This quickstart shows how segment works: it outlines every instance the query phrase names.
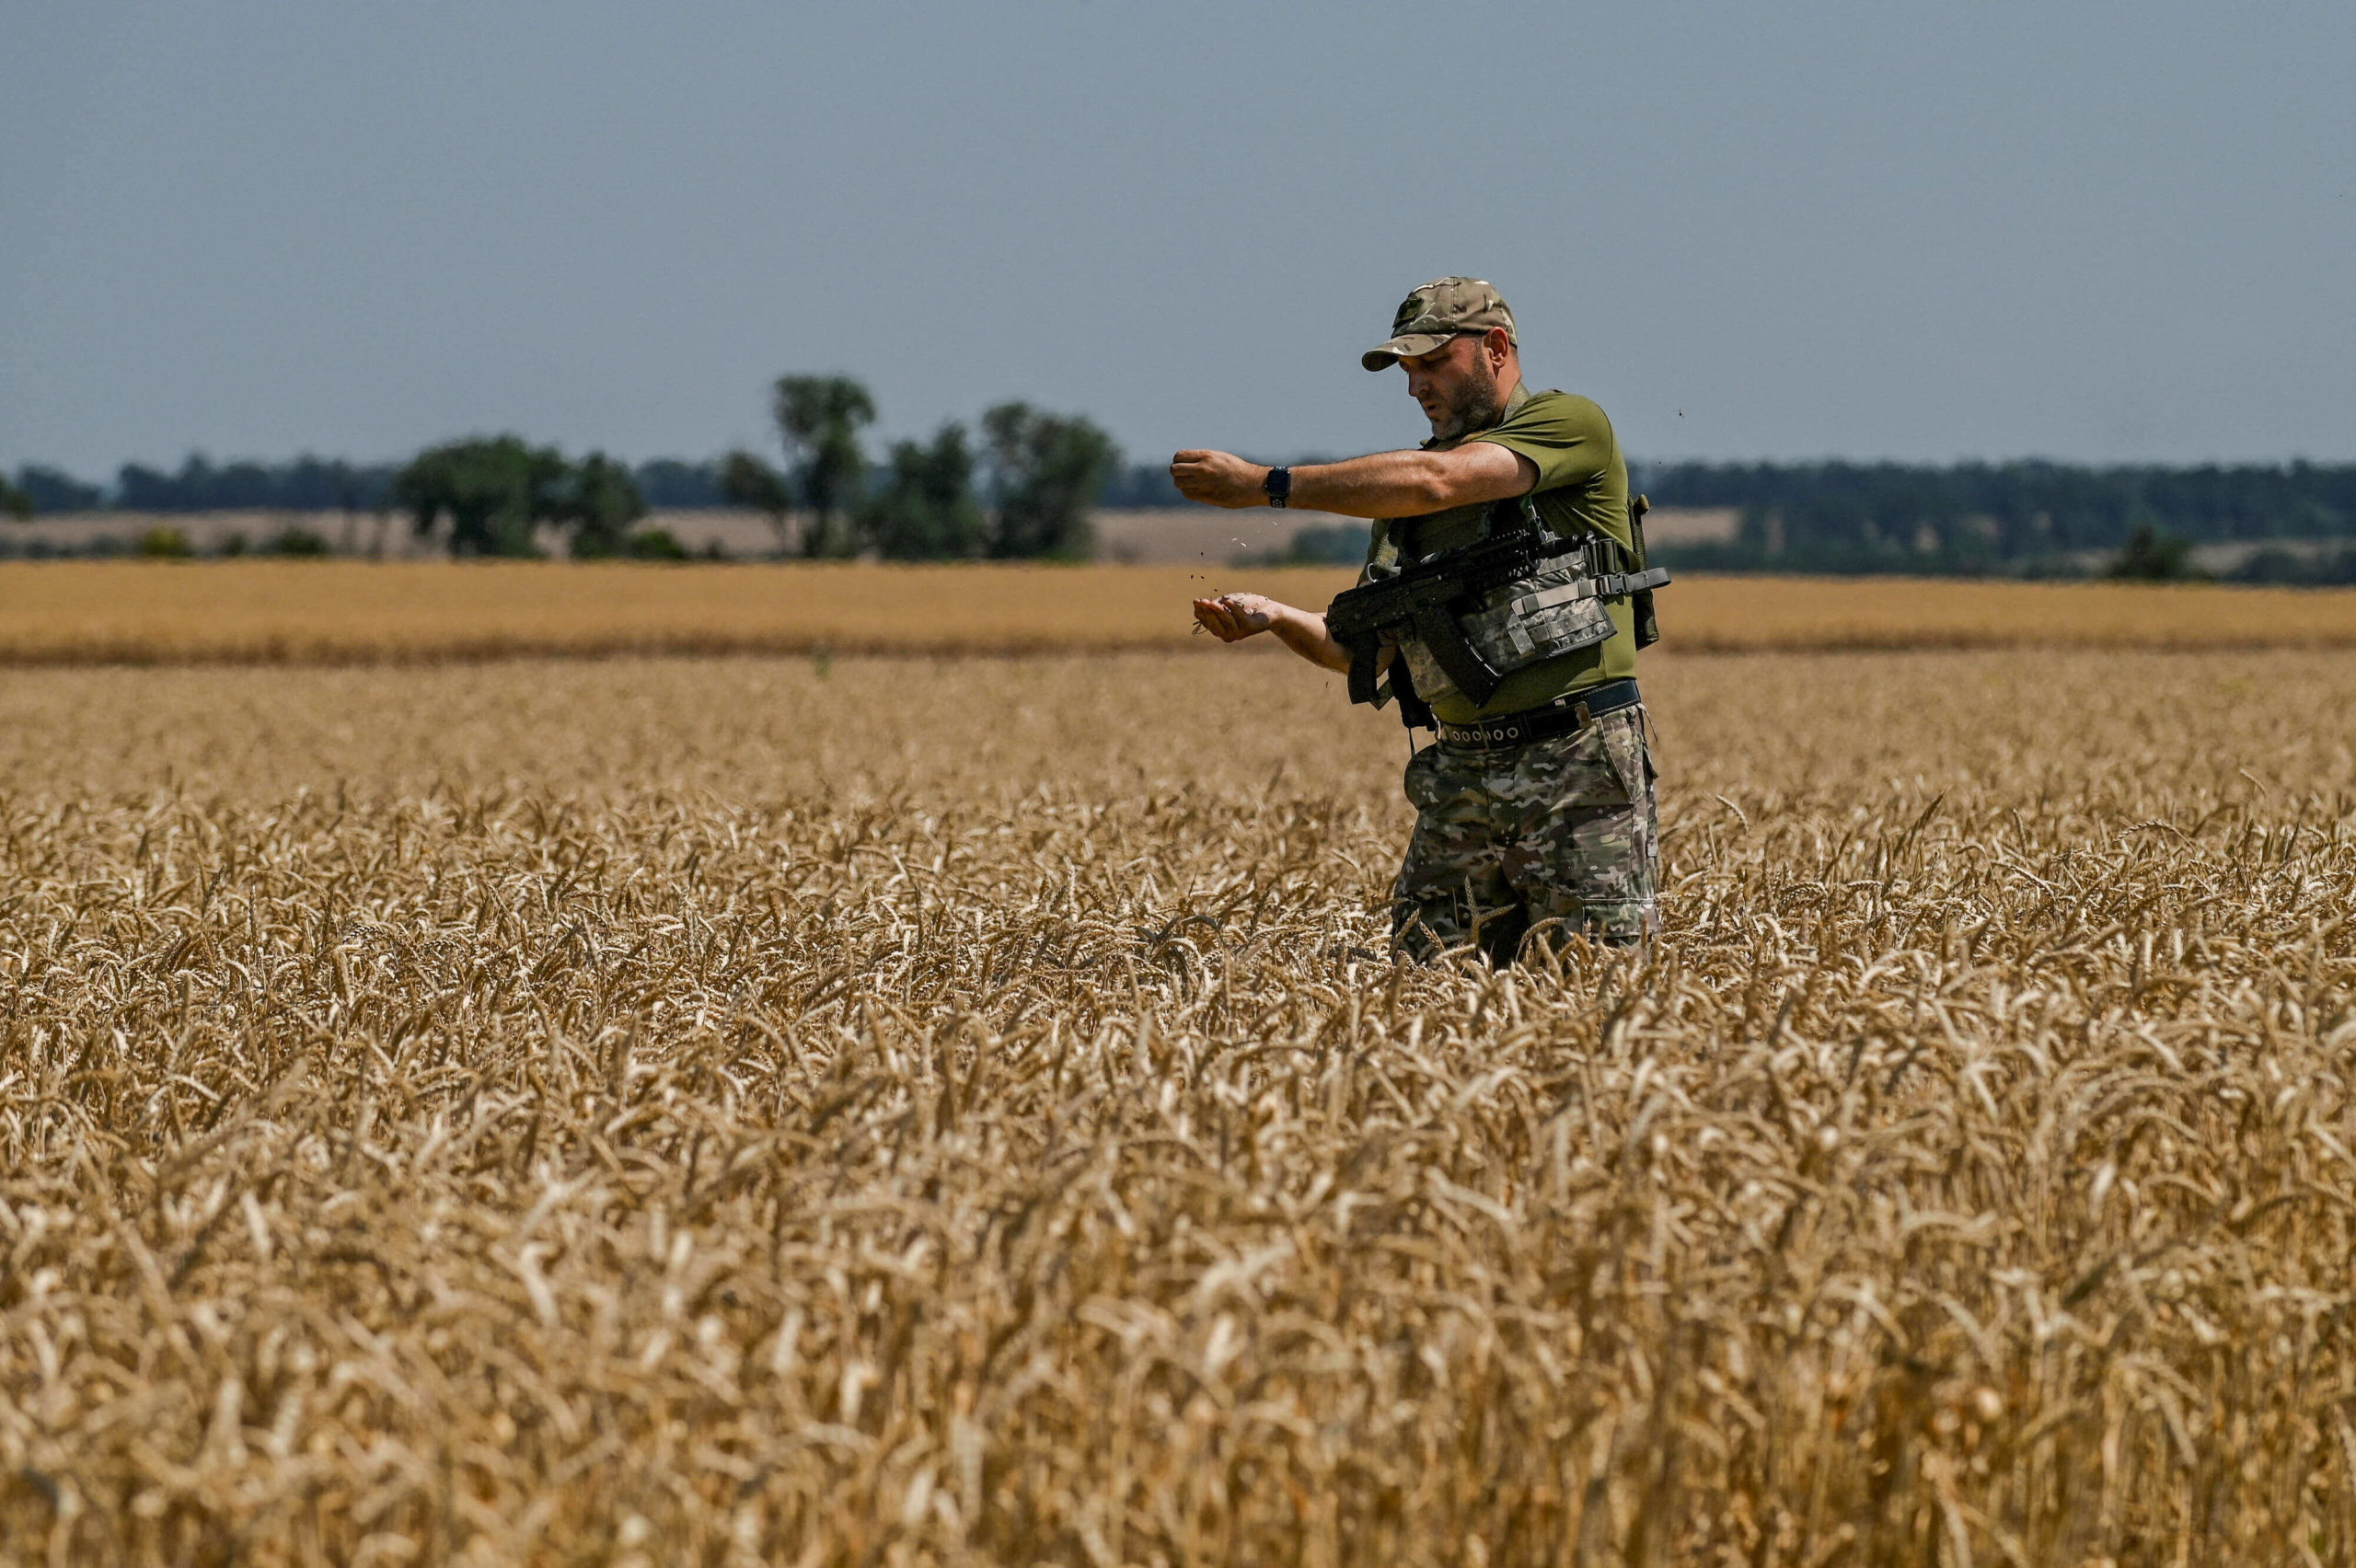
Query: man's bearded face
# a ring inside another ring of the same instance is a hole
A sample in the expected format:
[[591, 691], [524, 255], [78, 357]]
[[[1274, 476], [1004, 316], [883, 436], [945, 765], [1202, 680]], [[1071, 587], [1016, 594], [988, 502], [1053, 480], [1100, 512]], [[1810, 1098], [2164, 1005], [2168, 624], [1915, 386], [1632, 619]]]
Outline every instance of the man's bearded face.
[[1424, 409], [1436, 440], [1452, 440], [1496, 424], [1503, 412], [1503, 391], [1480, 339], [1467, 335], [1427, 358], [1435, 362], [1420, 387], [1412, 387]]

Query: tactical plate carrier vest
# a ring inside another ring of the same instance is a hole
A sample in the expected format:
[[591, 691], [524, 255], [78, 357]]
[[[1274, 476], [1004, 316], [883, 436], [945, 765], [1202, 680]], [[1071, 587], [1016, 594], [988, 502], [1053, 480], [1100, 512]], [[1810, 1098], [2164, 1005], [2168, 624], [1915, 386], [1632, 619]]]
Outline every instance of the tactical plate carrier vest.
[[1641, 495], [1629, 502], [1633, 553], [1600, 533], [1560, 541], [1540, 523], [1530, 496], [1498, 502], [1488, 510], [1480, 539], [1406, 563], [1337, 596], [1327, 613], [1328, 631], [1351, 652], [1350, 689], [1353, 702], [1380, 702], [1376, 673], [1382, 646], [1396, 644], [1389, 683], [1409, 727], [1431, 726], [1430, 701], [1458, 693], [1478, 705], [1489, 701], [1505, 675], [1537, 663], [1600, 644], [1617, 632], [1605, 603], [1623, 596], [1631, 598], [1638, 648], [1658, 640], [1652, 592], [1670, 580], [1667, 570], [1646, 567], [1642, 518], [1649, 504]]

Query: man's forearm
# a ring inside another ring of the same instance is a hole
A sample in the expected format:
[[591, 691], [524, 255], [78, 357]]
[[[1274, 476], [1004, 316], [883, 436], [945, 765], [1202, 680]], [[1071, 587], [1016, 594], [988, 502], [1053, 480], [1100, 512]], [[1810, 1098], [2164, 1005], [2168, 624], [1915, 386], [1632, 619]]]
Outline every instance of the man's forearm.
[[1401, 449], [1330, 463], [1293, 467], [1290, 507], [1370, 519], [1419, 515], [1451, 504], [1454, 477], [1436, 454]]
[[[1449, 450], [1403, 450], [1380, 453], [1330, 464], [1306, 464], [1293, 467], [1288, 504], [1299, 509], [1369, 518], [1416, 516], [1455, 506], [1499, 500], [1526, 492], [1534, 486], [1539, 473], [1533, 461], [1492, 442], [1472, 441]], [[1170, 468], [1174, 484], [1189, 499], [1230, 509], [1265, 505], [1265, 486], [1270, 468], [1224, 452], [1193, 449], [1177, 453]]]
[[1351, 652], [1328, 634], [1323, 615], [1287, 605], [1269, 628], [1290, 650], [1322, 667], [1345, 673], [1351, 665]]

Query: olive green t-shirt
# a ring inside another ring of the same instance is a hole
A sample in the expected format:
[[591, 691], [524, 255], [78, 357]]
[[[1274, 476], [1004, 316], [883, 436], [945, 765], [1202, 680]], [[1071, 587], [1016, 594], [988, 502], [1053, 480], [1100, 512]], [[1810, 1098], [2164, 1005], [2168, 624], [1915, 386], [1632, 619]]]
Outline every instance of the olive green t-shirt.
[[[1492, 442], [1530, 459], [1539, 471], [1532, 498], [1542, 523], [1564, 539], [1600, 532], [1632, 550], [1625, 464], [1608, 419], [1599, 405], [1586, 398], [1553, 390], [1531, 393], [1518, 385], [1496, 425], [1455, 440], [1425, 442], [1426, 449], [1447, 450], [1468, 441]], [[1632, 606], [1623, 598], [1604, 602], [1617, 632], [1605, 641], [1508, 674], [1488, 704], [1476, 707], [1460, 694], [1432, 704], [1438, 719], [1454, 724], [1539, 706], [1568, 693], [1635, 674]], [[1477, 539], [1488, 502], [1373, 524], [1368, 566], [1390, 566]]]

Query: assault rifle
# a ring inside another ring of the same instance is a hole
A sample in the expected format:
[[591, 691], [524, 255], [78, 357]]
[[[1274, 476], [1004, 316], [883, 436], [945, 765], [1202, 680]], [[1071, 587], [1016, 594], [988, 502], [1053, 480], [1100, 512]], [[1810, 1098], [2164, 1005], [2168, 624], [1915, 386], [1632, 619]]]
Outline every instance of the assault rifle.
[[[1579, 549], [1585, 540], [1549, 541], [1526, 496], [1517, 508], [1501, 504], [1491, 512], [1488, 533], [1479, 540], [1399, 569], [1394, 575], [1346, 590], [1334, 599], [1325, 616], [1328, 633], [1352, 654], [1347, 686], [1353, 703], [1376, 703], [1379, 658], [1384, 632], [1411, 627], [1457, 687], [1478, 705], [1492, 698], [1503, 676], [1466, 640], [1456, 605], [1534, 573], [1543, 561]], [[1403, 665], [1394, 661], [1393, 686], [1405, 700], [1409, 690], [1400, 679]], [[1412, 707], [1405, 715], [1411, 724], [1418, 721]]]
[[[1354, 704], [1377, 702], [1378, 664], [1385, 633], [1411, 628], [1458, 689], [1478, 705], [1487, 704], [1504, 678], [1464, 637], [1458, 605], [1537, 573], [1544, 562], [1592, 546], [1606, 563], [1635, 569], [1593, 574], [1588, 587], [1597, 598], [1633, 597], [1638, 647], [1648, 646], [1658, 635], [1652, 607], [1652, 590], [1669, 581], [1667, 570], [1646, 568], [1641, 519], [1649, 506], [1644, 496], [1631, 498], [1629, 514], [1634, 555], [1605, 534], [1558, 541], [1541, 525], [1533, 502], [1526, 496], [1491, 508], [1483, 538], [1398, 569], [1392, 575], [1345, 591], [1333, 600], [1326, 616], [1327, 633], [1350, 651], [1349, 693]], [[1415, 693], [1403, 658], [1392, 666], [1392, 686], [1409, 728], [1431, 726], [1428, 705]]]

